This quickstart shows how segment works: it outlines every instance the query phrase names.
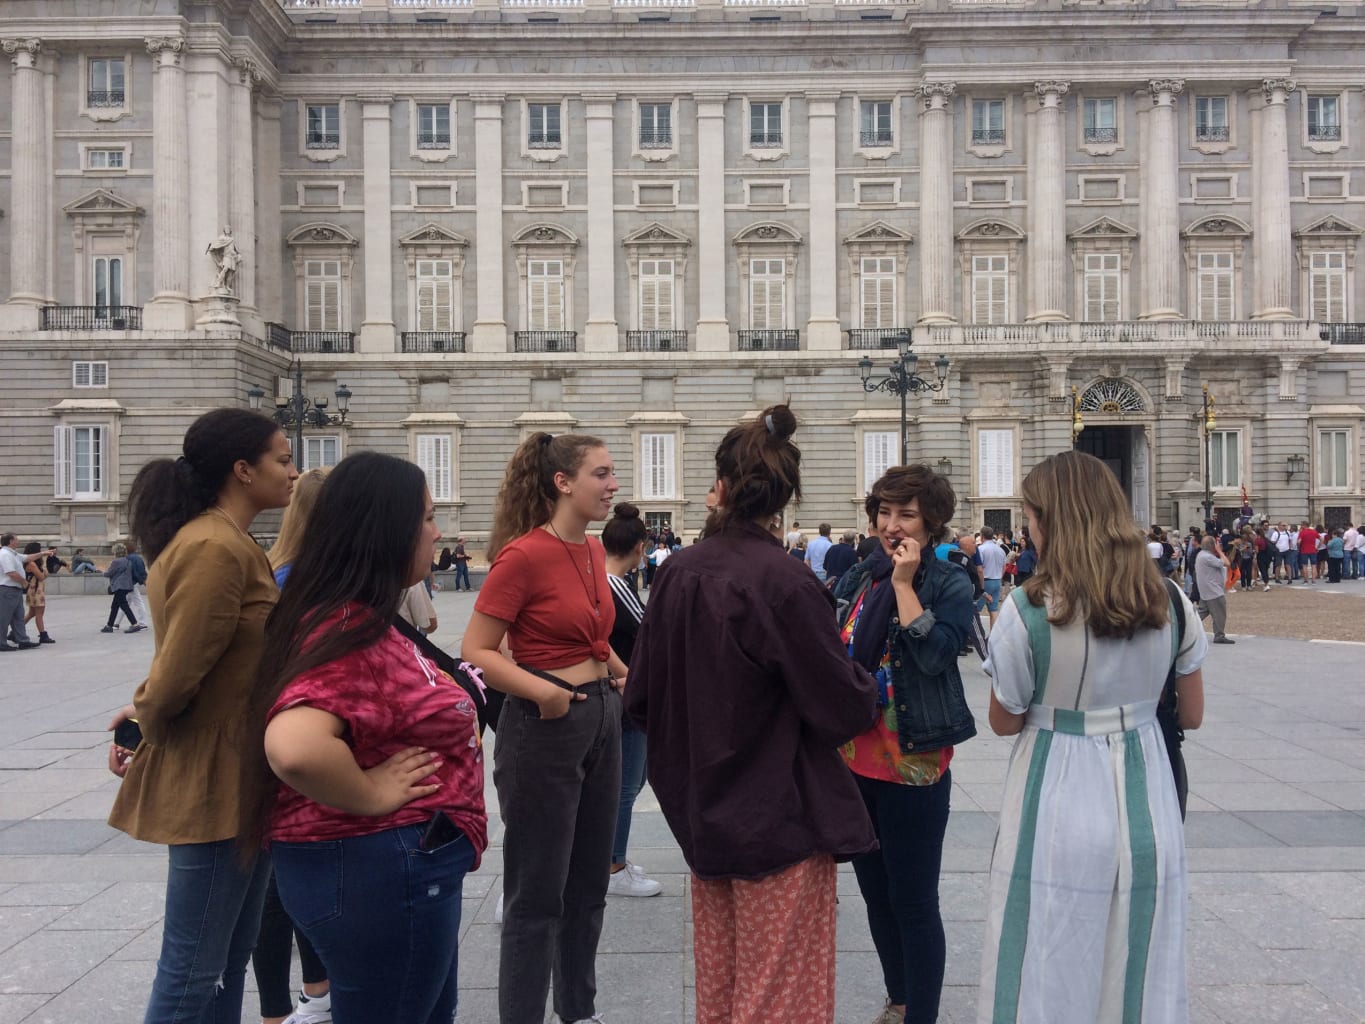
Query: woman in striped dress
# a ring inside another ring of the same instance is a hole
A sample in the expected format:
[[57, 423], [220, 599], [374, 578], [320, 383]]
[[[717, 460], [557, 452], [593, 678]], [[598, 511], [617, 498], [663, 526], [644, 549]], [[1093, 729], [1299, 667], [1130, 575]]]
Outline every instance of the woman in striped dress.
[[1204, 712], [1201, 664], [1208, 648], [1204, 631], [1184, 594], [1163, 584], [1114, 475], [1095, 457], [1071, 451], [1044, 459], [1025, 479], [1021, 496], [1040, 559], [1033, 576], [1010, 596], [991, 636], [986, 671], [993, 677], [989, 723], [999, 735], [1019, 735], [1010, 760], [992, 863], [978, 1015], [980, 1024], [1182, 1024], [1188, 1020], [1185, 972], [1186, 871], [1182, 821], [1171, 770], [1155, 710], [1169, 671], [1174, 671], [1182, 727], [1197, 728]]

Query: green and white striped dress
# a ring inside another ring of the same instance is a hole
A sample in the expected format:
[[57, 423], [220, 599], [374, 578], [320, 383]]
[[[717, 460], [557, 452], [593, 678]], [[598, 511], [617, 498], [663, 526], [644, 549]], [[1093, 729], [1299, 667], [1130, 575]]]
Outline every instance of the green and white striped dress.
[[1183, 1024], [1189, 1020], [1185, 969], [1186, 875], [1183, 829], [1175, 788], [1155, 709], [1173, 657], [1180, 675], [1196, 671], [1207, 653], [1207, 637], [1183, 593], [1176, 613], [1186, 618], [1184, 650], [1177, 651], [1175, 629], [1143, 630], [1130, 640], [1095, 638], [1081, 621], [1054, 627], [1016, 588], [992, 631], [987, 669], [998, 701], [1011, 713], [1028, 715], [1010, 758], [992, 863], [978, 1011], [979, 1024]]

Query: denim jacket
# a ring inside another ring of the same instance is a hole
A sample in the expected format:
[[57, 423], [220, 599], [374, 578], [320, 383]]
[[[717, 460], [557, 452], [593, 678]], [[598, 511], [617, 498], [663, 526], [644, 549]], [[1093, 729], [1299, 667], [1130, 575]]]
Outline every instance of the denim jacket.
[[[924, 548], [914, 587], [925, 612], [913, 622], [902, 626], [894, 612], [888, 632], [891, 658], [890, 666], [900, 747], [903, 753], [931, 751], [962, 742], [976, 735], [976, 724], [967, 703], [957, 661], [973, 616], [973, 586], [962, 567], [936, 558], [932, 547]], [[854, 599], [869, 569], [868, 562], [859, 562], [844, 574], [834, 592], [838, 602]]]

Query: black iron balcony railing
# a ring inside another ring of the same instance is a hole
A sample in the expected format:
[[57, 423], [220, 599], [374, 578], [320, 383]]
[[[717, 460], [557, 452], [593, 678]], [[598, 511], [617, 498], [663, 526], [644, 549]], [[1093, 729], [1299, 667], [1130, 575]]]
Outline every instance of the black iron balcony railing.
[[1004, 145], [1006, 140], [1006, 132], [1002, 129], [974, 129], [972, 131], [972, 141], [974, 145]]
[[1365, 323], [1325, 323], [1320, 326], [1327, 335], [1327, 340], [1332, 344], [1342, 344], [1365, 345]]
[[1339, 141], [1341, 137], [1341, 129], [1339, 124], [1314, 124], [1310, 123], [1308, 129], [1308, 137], [1310, 141]]
[[1084, 136], [1086, 144], [1105, 144], [1116, 143], [1118, 139], [1116, 128], [1108, 128], [1093, 127], [1084, 129]]
[[528, 138], [528, 149], [559, 149], [562, 145], [560, 131], [544, 131], [530, 134]]
[[852, 329], [848, 331], [850, 349], [897, 349], [903, 340], [907, 345], [911, 339], [911, 330], [907, 327], [896, 327], [894, 328], [868, 329]]
[[662, 128], [641, 128], [639, 138], [639, 146], [643, 149], [664, 149], [671, 148], [673, 141], [672, 128], [664, 127]]
[[877, 129], [873, 130], [865, 129], [860, 131], [860, 142], [861, 146], [870, 148], [889, 147], [893, 144], [893, 132], [889, 129]]
[[451, 137], [449, 131], [418, 131], [417, 143], [418, 149], [450, 149]]
[[338, 149], [340, 145], [340, 131], [329, 131], [309, 130], [306, 137], [306, 149], [315, 150]]
[[267, 342], [270, 346], [287, 350], [294, 353], [320, 353], [325, 354], [354, 352], [354, 333], [338, 331], [306, 331], [292, 330], [277, 323], [267, 323]]
[[402, 332], [401, 337], [401, 351], [405, 353], [465, 353], [465, 333], [450, 331], [420, 331], [418, 332]]
[[738, 347], [740, 351], [794, 351], [799, 349], [799, 330], [770, 329], [766, 330], [739, 330], [738, 335]]
[[754, 148], [780, 148], [783, 144], [783, 132], [779, 128], [769, 130], [750, 130], [750, 146]]
[[110, 90], [92, 90], [87, 91], [87, 106], [91, 108], [122, 108], [125, 104], [125, 93], [124, 89]]
[[530, 330], [532, 331], [517, 331], [514, 335], [514, 352], [542, 353], [572, 352], [577, 350], [577, 331], [567, 331]]
[[684, 330], [636, 330], [626, 331], [626, 350], [633, 352], [657, 352], [686, 351], [688, 347], [688, 332]]
[[269, 347], [288, 352], [292, 350], [291, 331], [286, 327], [276, 322], [267, 322], [265, 326], [266, 330], [266, 343]]
[[47, 331], [107, 331], [140, 330], [142, 326], [142, 308], [133, 306], [57, 306], [44, 306], [41, 311], [41, 329]]
[[1196, 125], [1196, 141], [1205, 142], [1225, 142], [1230, 140], [1230, 128], [1226, 125]]

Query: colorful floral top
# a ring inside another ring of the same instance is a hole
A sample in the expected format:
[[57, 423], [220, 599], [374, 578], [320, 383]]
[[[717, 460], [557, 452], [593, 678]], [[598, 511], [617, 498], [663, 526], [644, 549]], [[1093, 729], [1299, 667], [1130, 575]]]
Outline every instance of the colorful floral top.
[[[890, 655], [889, 641], [876, 675], [879, 687], [878, 703], [882, 716], [872, 728], [845, 744], [841, 751], [850, 769], [859, 776], [876, 780], [918, 786], [926, 786], [936, 784], [947, 770], [953, 755], [953, 746], [922, 753], [902, 753], [899, 746], [894, 696], [889, 667]], [[862, 609], [863, 599], [860, 595], [841, 633], [841, 639], [851, 654], [853, 638]]]

